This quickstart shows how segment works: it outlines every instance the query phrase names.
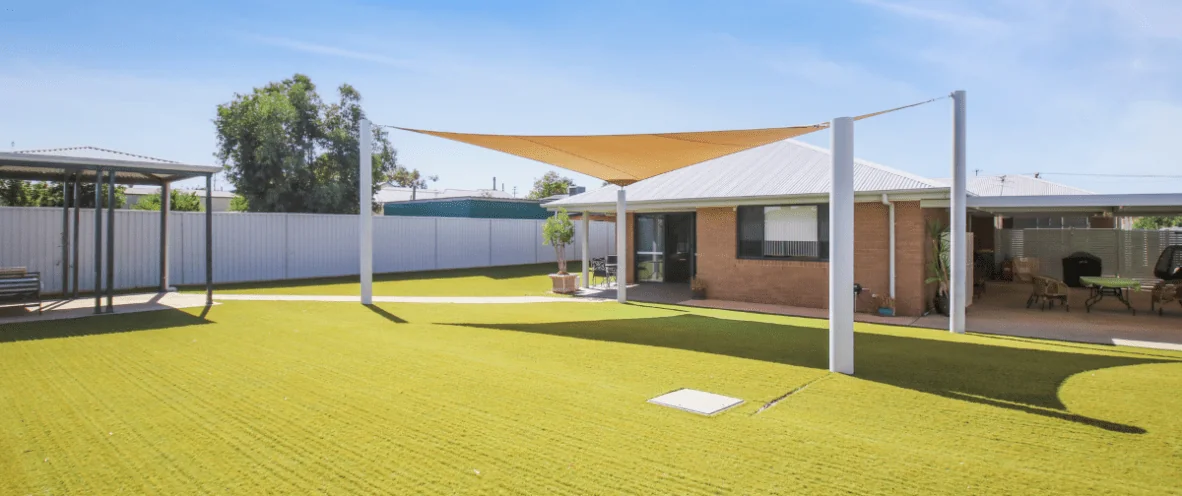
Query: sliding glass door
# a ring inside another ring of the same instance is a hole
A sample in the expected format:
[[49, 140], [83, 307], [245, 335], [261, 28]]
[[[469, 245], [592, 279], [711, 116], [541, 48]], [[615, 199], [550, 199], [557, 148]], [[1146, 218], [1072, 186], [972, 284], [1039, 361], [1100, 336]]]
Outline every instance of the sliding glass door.
[[635, 256], [636, 279], [641, 282], [689, 282], [692, 276], [695, 238], [693, 213], [671, 213], [667, 214], [637, 214], [635, 221]]
[[638, 214], [636, 218], [635, 248], [636, 272], [636, 279], [641, 282], [664, 282], [665, 246], [665, 216], [658, 214]]

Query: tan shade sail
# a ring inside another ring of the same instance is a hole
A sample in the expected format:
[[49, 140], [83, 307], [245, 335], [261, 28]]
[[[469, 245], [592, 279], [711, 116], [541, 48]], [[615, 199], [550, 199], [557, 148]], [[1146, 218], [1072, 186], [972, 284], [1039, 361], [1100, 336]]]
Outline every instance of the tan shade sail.
[[[734, 153], [828, 128], [828, 122], [812, 125], [774, 128], [718, 131], [642, 134], [562, 136], [472, 134], [404, 128], [397, 129], [435, 136], [478, 146], [534, 160], [601, 179], [622, 186], [664, 173]], [[859, 120], [931, 102], [935, 99], [923, 102], [855, 117]]]

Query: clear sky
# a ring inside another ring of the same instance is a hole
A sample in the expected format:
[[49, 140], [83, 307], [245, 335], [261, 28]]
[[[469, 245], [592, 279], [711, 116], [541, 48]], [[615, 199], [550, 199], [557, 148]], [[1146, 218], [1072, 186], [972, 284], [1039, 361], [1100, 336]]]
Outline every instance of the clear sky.
[[[465, 132], [559, 134], [685, 131], [809, 124], [905, 104], [966, 89], [969, 103], [969, 167], [983, 174], [1057, 172], [1124, 175], [1120, 177], [1046, 175], [1049, 179], [1101, 192], [1182, 192], [1181, 179], [1129, 177], [1182, 172], [1182, 0], [863, 0], [547, 1], [543, 2], [421, 1], [390, 2], [210, 1], [179, 7], [166, 2], [0, 1], [0, 150], [91, 145], [192, 163], [215, 163], [214, 106], [254, 87], [301, 72], [310, 76], [326, 99], [335, 99], [335, 86], [347, 81], [361, 92], [365, 109], [375, 123]], [[858, 123], [857, 156], [930, 177], [947, 177], [950, 159], [950, 103], [946, 100]], [[549, 166], [435, 138], [394, 131], [392, 137], [404, 163], [440, 177], [437, 187], [474, 188], [491, 186], [492, 177], [523, 194]], [[827, 147], [828, 136], [821, 132], [804, 140]], [[569, 174], [593, 189], [601, 181]]]

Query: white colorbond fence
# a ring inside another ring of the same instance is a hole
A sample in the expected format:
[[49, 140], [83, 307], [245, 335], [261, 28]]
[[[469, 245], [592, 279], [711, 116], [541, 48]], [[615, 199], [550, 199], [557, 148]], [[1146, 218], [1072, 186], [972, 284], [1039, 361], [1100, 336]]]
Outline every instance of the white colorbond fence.
[[1029, 257], [1039, 259], [1040, 273], [1062, 280], [1062, 259], [1076, 252], [1087, 252], [1100, 258], [1103, 275], [1114, 275], [1143, 280], [1154, 280], [1153, 268], [1162, 252], [1169, 245], [1182, 244], [1182, 232], [1159, 230], [1077, 229], [1001, 229], [996, 231], [996, 257], [998, 262], [1013, 257]]
[[[215, 283], [265, 281], [355, 275], [359, 273], [358, 218], [350, 215], [250, 213], [213, 213]], [[374, 216], [374, 271], [384, 273], [484, 267], [555, 262], [553, 247], [542, 244], [542, 220]], [[41, 273], [44, 293], [60, 293], [63, 267], [61, 249], [62, 211], [54, 208], [0, 207], [0, 267], [22, 266]], [[159, 212], [115, 210], [115, 284], [117, 289], [152, 288], [159, 284]], [[170, 219], [170, 276], [172, 285], [199, 285], [205, 282], [205, 213], [172, 212]], [[83, 209], [80, 218], [79, 282], [83, 293], [94, 288], [94, 210]], [[615, 231], [613, 222], [591, 222], [590, 251], [593, 258], [615, 254]], [[581, 260], [581, 221], [575, 221], [576, 241], [566, 249], [570, 260]], [[103, 211], [104, 250], [107, 213]]]

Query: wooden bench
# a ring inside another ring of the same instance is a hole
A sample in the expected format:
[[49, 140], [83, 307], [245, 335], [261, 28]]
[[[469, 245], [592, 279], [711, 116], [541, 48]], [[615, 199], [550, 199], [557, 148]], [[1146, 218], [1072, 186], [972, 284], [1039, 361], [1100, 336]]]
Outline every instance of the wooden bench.
[[39, 272], [28, 272], [23, 268], [0, 268], [0, 304], [15, 303], [24, 306], [31, 306], [35, 303], [38, 309], [38, 314], [42, 314], [41, 285]]

